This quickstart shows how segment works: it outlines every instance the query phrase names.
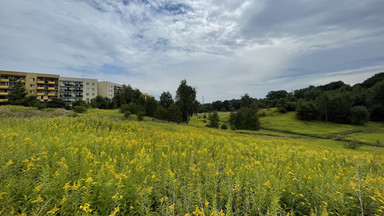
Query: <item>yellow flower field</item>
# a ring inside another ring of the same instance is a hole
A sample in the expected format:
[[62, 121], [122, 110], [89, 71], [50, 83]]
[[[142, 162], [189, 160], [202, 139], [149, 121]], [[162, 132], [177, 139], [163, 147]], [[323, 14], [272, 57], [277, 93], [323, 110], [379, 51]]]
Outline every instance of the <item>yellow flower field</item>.
[[0, 117], [0, 215], [152, 215], [288, 215], [327, 215], [384, 215], [384, 156], [381, 151], [355, 151], [337, 147], [313, 145], [303, 140], [266, 138], [236, 134], [229, 131], [159, 123], [115, 120], [91, 115], [82, 115], [78, 117], [30, 118], [31, 119]]

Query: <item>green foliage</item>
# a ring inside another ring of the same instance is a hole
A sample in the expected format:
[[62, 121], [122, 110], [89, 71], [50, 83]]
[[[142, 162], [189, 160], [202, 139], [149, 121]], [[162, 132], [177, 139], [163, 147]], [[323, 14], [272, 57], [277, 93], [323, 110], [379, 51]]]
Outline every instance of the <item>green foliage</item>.
[[226, 124], [222, 124], [221, 127], [222, 128], [220, 129], [227, 130], [227, 125]]
[[171, 104], [168, 110], [169, 110], [169, 119], [167, 120], [178, 123], [182, 122], [182, 113], [179, 107], [175, 104]]
[[144, 108], [140, 105], [138, 105], [134, 103], [129, 103], [131, 104], [125, 104], [120, 107], [120, 111], [121, 113], [125, 113], [127, 111], [131, 112], [133, 114], [137, 114], [139, 112], [144, 112]]
[[95, 98], [91, 99], [90, 105], [94, 108], [103, 109], [111, 109], [115, 108], [115, 102], [107, 97], [97, 96]]
[[[88, 108], [90, 108], [92, 106], [93, 108], [99, 108], [96, 106], [94, 107], [91, 105], [93, 104], [90, 104], [83, 100], [80, 100], [72, 102], [72, 107], [77, 106], [82, 106]], [[91, 103], [92, 101], [94, 99], [91, 99]]]
[[167, 108], [166, 108], [163, 106], [157, 106], [154, 117], [161, 120], [169, 120], [170, 118], [170, 113]]
[[351, 108], [350, 115], [350, 120], [352, 124], [362, 125], [368, 121], [369, 119], [369, 113], [366, 107], [364, 106], [355, 106]]
[[260, 125], [259, 118], [257, 114], [257, 110], [249, 108], [242, 108], [236, 112], [230, 114], [229, 120], [228, 120], [231, 125], [232, 129], [241, 129], [254, 130], [258, 130], [260, 129]]
[[80, 113], [86, 113], [87, 112], [87, 108], [82, 106], [74, 106], [73, 110], [75, 111], [73, 112]]
[[219, 123], [220, 119], [218, 115], [217, 111], [212, 112], [214, 113], [210, 113], [208, 117], [209, 123], [207, 126], [210, 127], [217, 128], [219, 127]]
[[174, 101], [170, 92], [168, 90], [167, 92], [163, 92], [160, 97], [160, 104], [165, 107], [168, 108], [172, 103], [173, 105]]
[[133, 89], [129, 84], [128, 86], [124, 85], [123, 84], [122, 89], [119, 94], [115, 95], [113, 100], [115, 103], [117, 107], [119, 107], [124, 104], [137, 103], [137, 101], [140, 97], [142, 94], [140, 90], [138, 89]]
[[23, 104], [25, 101], [25, 97], [27, 94], [25, 86], [22, 82], [18, 81], [11, 87], [10, 92], [8, 96], [8, 100], [9, 104], [14, 105], [23, 105]]
[[319, 115], [319, 111], [315, 105], [313, 101], [307, 101], [309, 102], [304, 101], [299, 104], [296, 115], [297, 115], [298, 119], [308, 121], [317, 119]]
[[276, 99], [278, 100], [284, 98], [286, 98], [288, 96], [288, 92], [284, 90], [279, 90], [277, 91], [272, 91], [268, 92], [268, 95], [267, 93], [266, 97], [268, 100], [272, 100]]
[[254, 101], [253, 97], [252, 99], [248, 94], [246, 94], [242, 96], [241, 99], [241, 108], [250, 108], [252, 104]]
[[147, 116], [154, 117], [158, 103], [155, 99], [155, 98], [150, 96], [146, 98], [144, 106], [145, 110], [145, 115]]
[[129, 118], [131, 116], [131, 112], [130, 111], [126, 111], [124, 114], [125, 119], [126, 118]]
[[193, 114], [198, 112], [199, 106], [198, 102], [196, 100], [196, 92], [195, 88], [192, 87], [187, 85], [187, 81], [186, 80], [182, 80], [177, 90], [176, 95], [176, 101], [182, 113], [182, 121], [188, 123], [190, 118]]
[[375, 85], [375, 84], [379, 82], [384, 81], [384, 72], [380, 72], [382, 73], [378, 73], [364, 81], [365, 82], [361, 83], [361, 86], [368, 89], [369, 88], [370, 88]]
[[345, 148], [354, 150], [360, 147], [362, 145], [360, 144], [359, 144], [358, 140], [355, 139], [355, 140], [348, 141], [343, 143], [343, 147]]
[[145, 112], [143, 111], [139, 111], [137, 114], [137, 118], [139, 121], [143, 121], [145, 114]]
[[66, 105], [66, 103], [62, 100], [58, 98], [52, 98], [52, 100], [47, 103], [46, 106], [48, 108], [64, 108]]
[[339, 92], [334, 92], [330, 98], [329, 97], [328, 112], [328, 120], [331, 121], [338, 123], [350, 123], [350, 113], [353, 103], [353, 99], [350, 93], [346, 92], [338, 91]]

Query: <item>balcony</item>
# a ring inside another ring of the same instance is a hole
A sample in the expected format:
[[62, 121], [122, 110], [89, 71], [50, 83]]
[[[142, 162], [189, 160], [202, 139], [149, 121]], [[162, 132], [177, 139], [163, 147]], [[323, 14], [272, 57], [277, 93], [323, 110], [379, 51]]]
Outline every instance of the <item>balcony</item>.
[[48, 81], [48, 84], [56, 84], [56, 82], [54, 81]]
[[0, 99], [0, 102], [7, 102], [9, 100], [7, 99]]
[[8, 92], [0, 92], [0, 95], [8, 95]]
[[0, 79], [0, 82], [9, 82], [9, 79]]
[[42, 87], [37, 87], [38, 90], [44, 90], [46, 88]]
[[56, 93], [48, 93], [48, 96], [56, 96]]
[[0, 89], [8, 89], [10, 87], [7, 85], [0, 85]]
[[44, 96], [46, 94], [42, 93], [37, 93], [37, 96]]
[[37, 81], [38, 84], [44, 84], [46, 82], [39, 80], [41, 81]]
[[54, 87], [48, 87], [48, 90], [56, 90], [56, 88]]

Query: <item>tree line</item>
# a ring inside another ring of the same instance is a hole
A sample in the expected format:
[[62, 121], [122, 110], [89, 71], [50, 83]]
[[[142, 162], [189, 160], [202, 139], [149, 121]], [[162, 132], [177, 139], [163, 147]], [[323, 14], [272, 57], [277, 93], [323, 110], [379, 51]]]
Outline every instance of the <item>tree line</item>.
[[[302, 120], [308, 121], [313, 120], [319, 120], [339, 123], [356, 124], [363, 124], [367, 121], [384, 121], [384, 73], [378, 73], [365, 81], [351, 86], [340, 81], [332, 82], [325, 85], [315, 86], [309, 86], [306, 88], [295, 90], [289, 93], [285, 90], [270, 91], [264, 98], [258, 99], [249, 97], [249, 101], [253, 103], [259, 108], [269, 108], [276, 107], [278, 111], [283, 113], [292, 111], [296, 111], [297, 117]], [[225, 111], [236, 111], [242, 108], [242, 99], [231, 99], [233, 100], [216, 101], [201, 105], [200, 112]]]

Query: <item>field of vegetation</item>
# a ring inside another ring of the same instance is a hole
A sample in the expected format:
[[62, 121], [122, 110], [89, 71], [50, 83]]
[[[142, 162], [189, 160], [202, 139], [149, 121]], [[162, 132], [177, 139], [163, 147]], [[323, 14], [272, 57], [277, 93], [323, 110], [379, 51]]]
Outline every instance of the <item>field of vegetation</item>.
[[[88, 113], [75, 116], [68, 114], [44, 115], [26, 118], [21, 115], [0, 115], [0, 215], [56, 215], [266, 215], [312, 215], [384, 215], [384, 150], [380, 148], [366, 147], [355, 150], [345, 149], [338, 141], [332, 140], [300, 139], [287, 137], [283, 139], [270, 136], [255, 136], [255, 134], [242, 134], [227, 130], [145, 121], [141, 122], [123, 119], [123, 114], [115, 110], [89, 110]], [[263, 126], [268, 127], [267, 122], [272, 122], [272, 115], [260, 118]], [[340, 130], [336, 128], [331, 132], [339, 133], [350, 129], [340, 125]], [[298, 128], [292, 125], [288, 129], [293, 130]], [[203, 121], [196, 118], [191, 123]], [[17, 113], [17, 108], [12, 108], [13, 112]], [[283, 134], [277, 130], [275, 134]], [[310, 134], [312, 129], [307, 127]]]

